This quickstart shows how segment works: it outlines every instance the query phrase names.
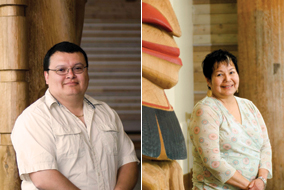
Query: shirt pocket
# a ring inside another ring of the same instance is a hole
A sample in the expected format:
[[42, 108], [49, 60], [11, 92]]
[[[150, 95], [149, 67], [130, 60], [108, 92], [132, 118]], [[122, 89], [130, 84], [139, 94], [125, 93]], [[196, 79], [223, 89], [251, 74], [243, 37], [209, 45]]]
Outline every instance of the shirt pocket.
[[118, 152], [118, 131], [115, 126], [114, 126], [111, 124], [102, 124], [98, 126], [99, 131], [99, 135], [100, 141], [102, 144], [102, 149], [107, 155], [116, 156]]
[[65, 128], [60, 126], [54, 130], [54, 132], [56, 139], [57, 155], [58, 159], [64, 159], [77, 157], [81, 157], [84, 155], [85, 151], [83, 136], [81, 129], [77, 128], [68, 129], [67, 127]]

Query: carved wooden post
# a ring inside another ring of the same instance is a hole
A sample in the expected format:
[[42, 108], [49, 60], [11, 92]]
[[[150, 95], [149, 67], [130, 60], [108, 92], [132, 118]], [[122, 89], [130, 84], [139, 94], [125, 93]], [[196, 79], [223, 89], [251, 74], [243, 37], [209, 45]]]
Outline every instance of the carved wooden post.
[[15, 157], [15, 153], [10, 139], [10, 135], [15, 121], [19, 114], [30, 104], [40, 97], [44, 93], [46, 88], [43, 73], [43, 65], [42, 67], [43, 58], [48, 49], [56, 43], [63, 41], [70, 41], [79, 45], [81, 40], [84, 17], [84, 13], [86, 0], [53, 0], [43, 1], [21, 0], [0, 0], [0, 93], [1, 91], [0, 101], [0, 190], [12, 190], [20, 189], [20, 184]]
[[247, 98], [254, 102], [262, 114], [266, 123], [272, 147], [273, 157], [272, 161], [273, 165], [273, 176], [272, 180], [268, 180], [268, 185], [266, 189], [284, 189], [284, 176], [283, 169], [284, 159], [283, 155], [284, 143], [283, 139], [284, 129], [283, 125], [284, 111], [284, 63], [284, 2], [280, 0], [258, 0], [252, 1], [242, 0], [238, 0], [238, 50], [240, 77], [240, 96]]
[[29, 86], [29, 105], [35, 101], [45, 93], [46, 88], [43, 72], [43, 59], [46, 53], [53, 45], [62, 41], [70, 41], [80, 46], [83, 25], [86, 0], [49, 0], [41, 1], [29, 0], [28, 3], [27, 17], [28, 33], [28, 45], [26, 48], [28, 49], [29, 67], [28, 77], [27, 78]]
[[26, 70], [28, 69], [27, 58], [27, 53], [26, 49], [27, 45], [26, 19], [25, 10], [27, 2], [24, 0], [0, 0], [0, 90], [1, 94], [0, 99], [1, 103], [0, 104], [0, 190], [20, 189], [20, 181], [18, 175], [17, 167], [15, 159], [15, 153], [10, 139], [10, 135], [16, 118], [27, 106], [27, 91], [28, 93], [27, 82], [25, 81], [26, 75]]

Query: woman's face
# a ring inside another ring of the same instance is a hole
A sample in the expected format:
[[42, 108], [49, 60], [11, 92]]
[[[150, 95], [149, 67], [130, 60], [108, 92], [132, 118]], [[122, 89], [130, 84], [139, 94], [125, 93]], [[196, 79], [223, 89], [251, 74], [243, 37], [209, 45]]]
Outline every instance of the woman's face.
[[234, 95], [234, 94], [237, 90], [239, 86], [239, 76], [234, 65], [232, 61], [230, 61], [229, 64], [226, 62], [218, 63], [220, 64], [215, 63], [213, 72], [211, 77], [211, 81], [207, 78], [207, 83], [210, 88], [211, 86], [212, 95], [213, 97], [222, 99], [227, 98]]

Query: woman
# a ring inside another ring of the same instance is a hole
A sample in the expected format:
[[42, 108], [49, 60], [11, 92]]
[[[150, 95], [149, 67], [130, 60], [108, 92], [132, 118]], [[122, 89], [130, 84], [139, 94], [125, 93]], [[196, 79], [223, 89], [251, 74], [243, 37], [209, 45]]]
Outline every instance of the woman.
[[239, 189], [257, 189], [264, 190], [266, 185], [266, 178], [272, 178], [271, 147], [264, 121], [259, 111], [251, 101], [234, 96], [234, 93], [238, 91], [239, 83], [238, 67], [236, 57], [226, 51], [218, 50], [207, 55], [202, 64], [203, 68], [203, 72], [207, 81], [209, 92], [212, 92], [212, 97], [210, 94], [195, 105], [191, 118], [190, 127], [190, 137], [194, 147], [193, 148], [194, 163], [193, 168], [193, 189], [230, 189], [234, 190]]

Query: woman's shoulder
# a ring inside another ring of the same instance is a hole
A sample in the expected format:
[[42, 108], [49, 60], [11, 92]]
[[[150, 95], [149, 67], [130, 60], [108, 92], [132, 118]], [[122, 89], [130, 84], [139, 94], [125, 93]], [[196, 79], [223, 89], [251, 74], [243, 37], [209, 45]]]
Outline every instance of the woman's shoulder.
[[193, 113], [194, 112], [198, 110], [203, 109], [201, 110], [213, 111], [215, 112], [219, 110], [218, 107], [217, 103], [219, 103], [215, 101], [215, 98], [206, 96], [206, 97], [201, 100], [197, 102], [193, 109]]
[[222, 119], [222, 113], [217, 104], [218, 103], [215, 98], [209, 97], [207, 96], [201, 100], [194, 106], [193, 111], [191, 115], [191, 121], [194, 122], [197, 118], [201, 119], [201, 118], [205, 119], [214, 118], [214, 120], [218, 120], [221, 121]]
[[209, 97], [207, 96], [202, 99], [203, 100], [198, 101], [196, 105], [194, 106], [197, 107], [209, 107], [217, 105], [216, 102], [213, 97]]
[[237, 101], [241, 103], [243, 107], [245, 107], [254, 112], [254, 111], [258, 111], [258, 109], [253, 102], [253, 101], [243, 98], [239, 97], [236, 97]]
[[245, 98], [243, 98], [235, 96], [235, 98], [236, 98], [238, 102], [242, 103], [244, 105], [252, 107], [256, 107], [255, 106], [252, 101]]

